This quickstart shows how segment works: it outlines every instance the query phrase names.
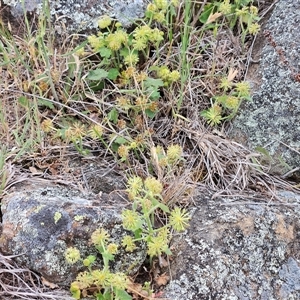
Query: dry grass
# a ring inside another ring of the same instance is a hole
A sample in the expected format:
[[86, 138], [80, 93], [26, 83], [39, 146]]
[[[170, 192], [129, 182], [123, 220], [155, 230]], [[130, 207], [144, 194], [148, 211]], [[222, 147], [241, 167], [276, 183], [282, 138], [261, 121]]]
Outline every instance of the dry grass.
[[[221, 20], [216, 36], [211, 30], [204, 31], [198, 20], [206, 1], [192, 3], [190, 15], [185, 15], [183, 0], [174, 19], [174, 36], [172, 42], [168, 41], [139, 66], [139, 71], [148, 72], [152, 65], [167, 66], [172, 70], [181, 70], [182, 79], [170, 88], [160, 89], [161, 98], [158, 104], [158, 112], [152, 120], [143, 113], [128, 113], [117, 106], [116, 96], [124, 95], [124, 90], [143, 92], [136, 82], [124, 87], [117, 82], [105, 81], [103, 88], [99, 90], [92, 89], [87, 78], [88, 71], [98, 67], [99, 59], [88, 47], [78, 42], [75, 35], [62, 37], [63, 43], [56, 43], [50, 27], [42, 20], [37, 20], [36, 28], [25, 28], [22, 35], [16, 35], [1, 25], [0, 48], [0, 98], [0, 137], [3, 147], [1, 151], [1, 193], [7, 192], [12, 185], [35, 176], [73, 185], [75, 180], [79, 182], [78, 187], [84, 179], [71, 176], [68, 163], [74, 158], [86, 156], [102, 161], [109, 167], [117, 165], [123, 176], [136, 175], [143, 177], [150, 175], [158, 177], [164, 185], [164, 202], [171, 206], [176, 204], [189, 205], [195, 186], [215, 192], [215, 196], [224, 195], [246, 195], [257, 192], [274, 196], [276, 188], [295, 189], [291, 184], [268, 174], [268, 169], [258, 163], [259, 155], [226, 137], [226, 123], [217, 129], [208, 126], [199, 113], [211, 105], [211, 98], [220, 92], [219, 84], [221, 77], [227, 76], [230, 69], [237, 71], [236, 81], [243, 80], [249, 63], [249, 51], [253, 41], [247, 38], [244, 44], [240, 40], [241, 31], [237, 25], [233, 31], [226, 26], [225, 19]], [[13, 261], [13, 257], [0, 256], [1, 271], [0, 276], [0, 296], [13, 299], [68, 299], [58, 294], [45, 290], [37, 275], [28, 270], [20, 269]], [[151, 151], [157, 145], [166, 150], [172, 143], [182, 146], [184, 161], [174, 170], [162, 171], [152, 158]], [[118, 136], [139, 143], [140, 147], [135, 151], [130, 153], [126, 161], [121, 161], [114, 147]], [[92, 139], [87, 133], [91, 125], [99, 125], [104, 130], [101, 139]], [[80, 145], [66, 137], [68, 128], [76, 130], [83, 136]], [[107, 118], [112, 108], [116, 108], [120, 119], [126, 126], [119, 126]], [[73, 50], [85, 46], [89, 54], [86, 58], [79, 58]], [[44, 121], [50, 119], [52, 128], [45, 130]], [[186, 21], [188, 17], [190, 24], [187, 29]], [[184, 30], [190, 33], [184, 36]], [[47, 32], [42, 36], [41, 31]]]
[[52, 290], [43, 283], [39, 275], [36, 274], [28, 269], [24, 268], [20, 268], [13, 260], [14, 256], [5, 256], [0, 253], [0, 298], [8, 300], [18, 299], [35, 300], [33, 299], [42, 300], [63, 300], [74, 299], [65, 294], [66, 292], [58, 290]]

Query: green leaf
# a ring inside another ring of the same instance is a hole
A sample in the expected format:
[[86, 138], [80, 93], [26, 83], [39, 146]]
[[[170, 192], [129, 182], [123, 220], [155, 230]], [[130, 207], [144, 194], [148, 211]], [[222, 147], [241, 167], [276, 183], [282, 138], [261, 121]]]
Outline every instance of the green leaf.
[[108, 77], [108, 72], [103, 69], [96, 69], [91, 71], [90, 71], [87, 77], [90, 80], [98, 80], [96, 81], [104, 79]]
[[169, 213], [170, 212], [169, 207], [161, 203], [159, 203], [158, 206], [163, 212]]
[[72, 292], [72, 297], [75, 299], [80, 299], [81, 292], [79, 291], [81, 290], [76, 290], [78, 291], [72, 291], [71, 294]]
[[77, 66], [76, 63], [74, 56], [70, 56], [68, 59], [68, 64], [67, 62], [68, 70], [68, 76], [71, 80], [72, 79], [75, 77], [75, 73], [76, 67]]
[[125, 48], [123, 48], [119, 51], [120, 53], [120, 55], [124, 57], [128, 56], [130, 52], [129, 49]]
[[113, 68], [109, 70], [107, 77], [108, 78], [111, 80], [116, 80], [116, 79], [119, 75], [120, 74], [118, 69], [114, 68]]
[[104, 87], [104, 82], [102, 81], [98, 82], [94, 82], [89, 84], [89, 86], [92, 90], [96, 92], [97, 91], [102, 90]]
[[20, 96], [18, 99], [18, 103], [25, 108], [29, 108], [29, 102], [28, 98], [24, 96]]
[[161, 68], [158, 66], [151, 66], [149, 69], [149, 71], [156, 71], [156, 72]]
[[117, 152], [120, 145], [116, 143], [112, 143], [111, 146], [112, 150], [115, 152]]
[[112, 53], [112, 50], [108, 49], [110, 48], [103, 47], [101, 48], [100, 48], [99, 52], [102, 57], [105, 58], [110, 58]]
[[106, 252], [105, 252], [103, 253], [102, 254], [102, 255], [104, 262], [107, 258], [108, 261], [113, 261], [114, 259], [114, 255], [110, 253]]
[[250, 95], [248, 96], [244, 96], [243, 99], [247, 101], [252, 101], [252, 97]]
[[100, 300], [109, 300], [113, 299], [113, 296], [110, 291], [108, 291], [103, 294], [101, 293], [97, 294], [97, 298], [95, 299]]
[[227, 98], [228, 100], [228, 95], [222, 95], [220, 96], [216, 96], [213, 98], [217, 101], [216, 102], [223, 104], [223, 105], [226, 104]]
[[264, 147], [258, 146], [254, 149], [258, 152], [259, 152], [265, 156], [269, 159], [271, 160], [272, 159], [270, 153], [269, 155], [268, 149], [267, 151]]
[[55, 108], [52, 102], [48, 101], [44, 99], [38, 99], [38, 105], [40, 106], [44, 106], [52, 110], [56, 109]]
[[118, 137], [113, 141], [119, 145], [122, 145], [128, 142], [126, 138], [119, 136], [121, 137]]
[[159, 87], [163, 87], [164, 86], [164, 82], [160, 79], [148, 78], [144, 81], [145, 87], [155, 87], [157, 90]]
[[116, 298], [122, 300], [132, 300], [132, 298], [125, 290], [117, 289], [116, 288], [114, 289]]
[[164, 249], [164, 253], [168, 255], [172, 255], [172, 254], [171, 250], [167, 247], [168, 248]]
[[94, 263], [96, 259], [96, 256], [92, 255], [90, 255], [86, 258], [90, 263], [90, 264]]
[[140, 228], [134, 231], [135, 240], [136, 239], [137, 239], [141, 238], [142, 234], [142, 229]]
[[161, 96], [159, 91], [155, 90], [154, 91], [150, 89], [148, 89], [147, 92], [148, 94], [149, 92], [150, 96], [149, 98], [152, 100], [158, 100], [160, 97]]
[[208, 4], [210, 5], [206, 5], [202, 14], [200, 15], [199, 20], [204, 24], [206, 23], [209, 17], [214, 11], [214, 9], [215, 5], [213, 4]]
[[148, 109], [146, 109], [145, 112], [147, 116], [151, 119], [153, 119], [155, 116], [157, 112], [158, 111], [153, 112], [152, 110]]
[[113, 108], [108, 114], [107, 116], [109, 120], [113, 122], [115, 124], [117, 124], [118, 120], [118, 110], [117, 112], [116, 108]]

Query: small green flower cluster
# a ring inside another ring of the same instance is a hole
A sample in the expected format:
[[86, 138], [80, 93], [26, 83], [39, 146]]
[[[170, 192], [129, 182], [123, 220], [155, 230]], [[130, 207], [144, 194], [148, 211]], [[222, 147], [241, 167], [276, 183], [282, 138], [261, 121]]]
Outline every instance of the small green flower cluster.
[[[260, 29], [260, 25], [257, 23], [259, 20], [258, 14], [258, 10], [256, 6], [252, 5], [248, 5], [254, 1], [250, 0], [236, 0], [232, 1], [228, 0], [224, 0], [224, 1], [218, 4], [218, 12], [226, 16], [230, 23], [230, 27], [233, 28], [237, 21], [238, 21], [243, 30], [245, 36], [248, 33], [254, 35], [258, 33]], [[246, 27], [243, 26], [246, 25]]]
[[180, 75], [179, 71], [175, 70], [174, 71], [170, 71], [168, 67], [164, 66], [163, 66], [157, 69], [157, 76], [163, 80], [164, 84], [164, 86], [168, 86], [177, 81], [180, 79]]
[[[127, 235], [123, 237], [121, 244], [127, 252], [132, 252], [137, 249], [137, 242], [145, 242], [147, 245], [147, 252], [151, 259], [155, 256], [168, 255], [172, 254], [169, 248], [169, 244], [171, 237], [171, 230], [178, 232], [186, 230], [189, 225], [190, 216], [186, 210], [176, 207], [170, 211], [168, 207], [164, 205], [162, 195], [163, 187], [162, 183], [153, 177], [149, 177], [144, 180], [137, 176], [133, 176], [128, 181], [128, 190], [129, 197], [133, 202], [133, 207], [131, 210], [127, 209], [122, 212], [122, 225], [125, 230], [131, 231], [134, 235]], [[126, 291], [129, 281], [126, 275], [120, 272], [112, 273], [109, 268], [109, 262], [113, 261], [118, 250], [118, 245], [110, 241], [110, 237], [108, 233], [105, 229], [101, 228], [92, 233], [91, 238], [91, 242], [101, 255], [103, 260], [103, 270], [93, 268], [97, 256], [91, 255], [82, 260], [79, 250], [74, 247], [68, 248], [65, 252], [65, 259], [70, 264], [74, 264], [81, 261], [87, 270], [78, 274], [74, 282], [71, 283], [70, 291], [75, 299], [93, 295], [97, 299], [133, 299]], [[169, 215], [169, 222], [164, 226], [155, 229], [154, 220], [154, 216], [159, 210]], [[172, 161], [178, 160], [178, 156], [181, 156], [175, 144], [169, 151], [169, 156]]]
[[96, 299], [131, 299], [131, 297], [125, 290], [129, 282], [127, 276], [122, 272], [112, 273], [109, 269], [109, 261], [113, 261], [118, 249], [118, 245], [109, 242], [110, 237], [107, 231], [102, 228], [94, 231], [91, 237], [91, 242], [102, 256], [104, 266], [102, 270], [91, 268], [96, 260], [96, 256], [90, 255], [82, 260], [81, 259], [79, 250], [77, 248], [73, 247], [68, 248], [65, 253], [65, 258], [68, 263], [73, 264], [81, 260], [83, 265], [89, 269], [78, 274], [75, 281], [71, 283], [70, 291], [75, 299], [80, 299], [82, 295], [84, 297], [89, 295], [92, 293]]
[[[172, 229], [178, 232], [183, 231], [188, 227], [189, 223], [190, 217], [186, 210], [176, 207], [171, 211], [163, 202], [162, 194], [163, 186], [161, 182], [153, 177], [148, 177], [144, 180], [138, 176], [134, 176], [128, 180], [128, 189], [127, 189], [129, 197], [133, 202], [133, 206], [132, 210], [127, 209], [122, 212], [123, 228], [132, 232], [134, 236], [127, 235], [123, 240], [122, 244], [127, 251], [133, 251], [136, 247], [136, 242], [141, 241], [146, 242], [148, 248], [147, 252], [151, 258], [157, 256], [164, 254], [170, 255], [171, 252], [168, 246], [171, 238], [171, 229]], [[164, 227], [155, 228], [154, 221], [154, 216], [159, 210], [169, 215], [169, 221]]]
[[175, 7], [178, 7], [179, 5], [179, 0], [170, 0], [172, 1], [164, 0], [154, 0], [152, 3], [148, 4], [147, 9], [145, 14], [148, 19], [156, 21], [159, 23], [165, 23], [166, 21], [166, 16], [169, 5], [171, 5]]
[[104, 16], [97, 22], [100, 29], [97, 35], [88, 36], [88, 41], [94, 53], [99, 53], [103, 58], [110, 59], [110, 64], [112, 60], [118, 68], [122, 63], [128, 66], [136, 66], [139, 61], [140, 56], [139, 51], [142, 51], [147, 58], [146, 48], [147, 50], [152, 46], [158, 47], [164, 39], [164, 33], [157, 28], [152, 28], [148, 25], [137, 26], [131, 33], [128, 33], [122, 28], [120, 23], [114, 23], [112, 19], [108, 16]]
[[215, 95], [213, 104], [210, 108], [201, 112], [201, 114], [207, 121], [209, 125], [217, 125], [221, 123], [221, 121], [228, 120], [234, 117], [239, 107], [242, 100], [251, 100], [250, 93], [250, 84], [247, 82], [240, 82], [234, 83], [227, 77], [223, 77], [219, 86], [223, 91], [224, 95], [216, 96]]
[[176, 144], [168, 146], [166, 154], [164, 149], [160, 146], [158, 146], [153, 149], [152, 158], [159, 167], [162, 168], [168, 167], [168, 170], [172, 169], [174, 171], [174, 167], [178, 164], [181, 159], [182, 161], [182, 149], [180, 145]]
[[102, 140], [103, 133], [104, 131], [103, 127], [99, 124], [94, 124], [87, 126], [83, 123], [79, 121], [74, 121], [71, 118], [69, 122], [64, 122], [64, 124], [55, 124], [52, 120], [47, 118], [42, 121], [41, 126], [42, 131], [50, 137], [54, 141], [58, 143], [63, 142], [69, 143], [72, 142], [74, 146], [80, 154], [84, 155], [88, 154], [88, 150], [84, 148], [83, 144], [84, 138], [90, 138], [94, 140]]

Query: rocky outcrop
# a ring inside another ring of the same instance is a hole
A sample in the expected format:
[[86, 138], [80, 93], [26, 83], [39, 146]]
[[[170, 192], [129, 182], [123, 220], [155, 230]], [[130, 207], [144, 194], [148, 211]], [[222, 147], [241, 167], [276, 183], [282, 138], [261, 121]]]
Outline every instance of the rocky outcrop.
[[190, 227], [187, 233], [179, 238], [174, 239], [172, 248], [177, 254], [171, 265], [173, 281], [169, 285], [165, 295], [166, 299], [179, 300], [183, 299], [192, 300], [210, 299], [219, 300], [250, 300], [254, 299], [269, 300], [300, 299], [300, 244], [299, 240], [300, 232], [300, 196], [291, 192], [282, 192], [278, 194], [282, 201], [267, 199], [250, 199], [237, 198], [214, 200], [207, 196], [202, 195], [197, 198]]
[[[148, 1], [142, 0], [126, 0], [118, 1], [96, 0], [86, 0], [82, 1], [74, 0], [69, 1], [63, 0], [59, 0], [57, 1], [49, 1], [50, 13], [53, 19], [53, 23], [57, 33], [75, 33], [81, 31], [85, 31], [89, 29], [97, 28], [97, 21], [101, 15], [108, 15], [118, 20], [125, 27], [130, 26], [135, 20], [144, 16], [144, 12]], [[15, 17], [19, 17], [23, 15], [24, 11], [29, 12], [37, 12], [39, 15], [43, 9], [43, 0], [3, 0], [3, 3], [11, 7], [11, 14]]]
[[[99, 193], [97, 197], [93, 194], [89, 195], [84, 195], [77, 191], [58, 185], [41, 184], [37, 182], [30, 185], [23, 185], [17, 190], [4, 197], [1, 204], [2, 216], [2, 232], [0, 240], [0, 249], [2, 253], [7, 254], [20, 255], [16, 261], [42, 275], [47, 281], [68, 287], [75, 278], [79, 271], [83, 271], [82, 262], [71, 265], [67, 263], [64, 256], [65, 250], [69, 247], [79, 248], [82, 258], [98, 254], [90, 242], [90, 236], [97, 228], [104, 228], [109, 232], [115, 244], [120, 245], [123, 236], [127, 234], [121, 226], [120, 212], [128, 203], [116, 194]], [[136, 272], [145, 259], [146, 251], [144, 245], [139, 245], [138, 249], [132, 253], [128, 253], [120, 246], [119, 250], [111, 267], [113, 271], [120, 271], [132, 273]], [[101, 267], [101, 258], [97, 267]]]
[[253, 149], [257, 147], [262, 147], [261, 150], [266, 150], [265, 160], [271, 165], [271, 172], [282, 175], [291, 170], [300, 167], [300, 69], [299, 61], [300, 57], [300, 28], [299, 24], [300, 14], [300, 1], [288, 0], [286, 1], [278, 1], [275, 8], [257, 40], [253, 52], [252, 57], [254, 61], [259, 60], [259, 63], [253, 63], [250, 67], [248, 74], [248, 79], [253, 86], [253, 101], [245, 103], [240, 112], [234, 121], [231, 136], [237, 141]]

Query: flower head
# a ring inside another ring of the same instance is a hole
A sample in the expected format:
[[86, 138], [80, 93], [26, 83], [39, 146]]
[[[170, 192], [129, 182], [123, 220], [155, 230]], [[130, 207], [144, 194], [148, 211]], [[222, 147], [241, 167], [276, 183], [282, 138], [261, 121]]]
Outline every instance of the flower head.
[[81, 272], [77, 275], [76, 280], [76, 281], [80, 283], [80, 288], [83, 289], [84, 289], [92, 285], [93, 283], [93, 278], [90, 273], [89, 273], [86, 271], [82, 272]]
[[128, 40], [128, 33], [125, 31], [121, 29], [118, 29], [114, 34], [115, 38], [121, 42], [122, 44], [126, 44]]
[[124, 63], [127, 65], [134, 66], [139, 62], [139, 58], [137, 54], [133, 52], [131, 52], [126, 56], [124, 58]]
[[145, 181], [144, 182], [145, 188], [150, 192], [155, 195], [156, 194], [161, 194], [161, 193], [163, 189], [162, 183], [153, 177], [147, 177]]
[[91, 126], [88, 132], [89, 136], [94, 140], [96, 140], [100, 138], [103, 134], [103, 127], [100, 125], [96, 124]]
[[167, 150], [167, 156], [168, 162], [172, 164], [177, 161], [181, 158], [182, 150], [181, 146], [179, 145], [170, 145]]
[[140, 216], [136, 211], [130, 210], [124, 210], [122, 213], [122, 217], [123, 225], [124, 229], [132, 231], [136, 231], [137, 229], [141, 228], [142, 224], [142, 221]]
[[128, 179], [128, 187], [127, 191], [128, 191], [134, 194], [135, 195], [141, 191], [143, 187], [143, 182], [141, 178], [137, 176], [133, 176]]
[[91, 238], [92, 243], [96, 246], [102, 246], [102, 243], [106, 243], [107, 239], [108, 241], [109, 236], [108, 232], [105, 229], [101, 228], [96, 230], [92, 233]]
[[229, 0], [226, 0], [222, 2], [219, 7], [219, 12], [225, 15], [226, 15], [231, 13], [232, 7]]
[[164, 80], [168, 80], [170, 74], [170, 70], [165, 66], [162, 66], [162, 68], [161, 66], [157, 72], [158, 77], [159, 77]]
[[201, 116], [203, 116], [207, 121], [209, 125], [216, 125], [220, 123], [222, 119], [221, 112], [222, 112], [222, 108], [217, 104], [214, 104], [212, 107], [206, 110], [201, 112]]
[[126, 275], [124, 273], [118, 272], [119, 273], [114, 273], [112, 277], [111, 278], [110, 282], [113, 287], [120, 290], [125, 290], [128, 284], [128, 280]]
[[142, 50], [146, 48], [147, 46], [146, 40], [141, 38], [137, 39], [134, 39], [132, 42], [133, 48], [136, 50]]
[[138, 27], [134, 30], [133, 35], [135, 38], [136, 39], [145, 39], [147, 40], [149, 35], [151, 34], [152, 30], [148, 25], [145, 25]]
[[228, 96], [224, 102], [225, 107], [231, 109], [237, 109], [240, 101], [238, 97], [234, 96]]
[[95, 52], [99, 50], [101, 48], [105, 46], [106, 44], [104, 37], [101, 35], [97, 37], [98, 36], [92, 35], [88, 37], [88, 41], [91, 46]]
[[118, 245], [113, 243], [111, 243], [107, 245], [107, 249], [108, 253], [112, 254], [116, 254], [118, 249]]
[[151, 42], [159, 44], [160, 42], [164, 40], [164, 35], [163, 31], [162, 31], [157, 28], [153, 28], [155, 29], [152, 29], [150, 34], [149, 37], [149, 41], [151, 41]]
[[153, 19], [159, 23], [164, 23], [166, 19], [164, 18], [166, 18], [164, 13], [162, 12], [157, 12], [153, 14]]
[[112, 33], [108, 35], [105, 41], [107, 42], [107, 47], [112, 50], [115, 51], [119, 50], [121, 48], [122, 44], [121, 40], [116, 36], [116, 33]]
[[155, 12], [159, 9], [158, 8], [154, 3], [149, 3], [147, 7], [147, 11], [154, 13]]
[[249, 82], [243, 81], [244, 82], [239, 82], [235, 84], [235, 88], [238, 93], [238, 96], [241, 97], [246, 97], [250, 95], [250, 86]]
[[129, 147], [125, 145], [120, 145], [117, 152], [118, 152], [118, 155], [123, 159], [127, 159], [129, 155]]
[[220, 88], [221, 88], [225, 91], [229, 90], [232, 86], [232, 82], [227, 78], [229, 77], [224, 77], [221, 79]]
[[124, 249], [129, 252], [131, 252], [136, 249], [136, 246], [134, 241], [132, 237], [128, 235], [127, 235], [123, 238], [122, 242], [122, 246], [126, 248]]
[[180, 75], [179, 71], [174, 70], [174, 71], [171, 72], [169, 76], [169, 80], [170, 82], [174, 82], [180, 79]]
[[41, 128], [44, 132], [48, 133], [52, 131], [53, 130], [54, 130], [53, 124], [52, 120], [48, 119], [45, 119], [41, 124]]
[[112, 279], [112, 274], [107, 270], [94, 270], [91, 272], [91, 276], [93, 279], [93, 283], [97, 286], [101, 287], [102, 288], [107, 287], [110, 283], [111, 277]]
[[110, 26], [112, 21], [110, 17], [106, 15], [103, 16], [99, 19], [98, 24], [99, 28], [103, 29], [108, 27]]
[[186, 211], [185, 209], [180, 209], [179, 207], [175, 207], [175, 209], [171, 212], [170, 219], [170, 225], [177, 231], [184, 231], [189, 225], [189, 220], [191, 219], [189, 215]]
[[179, 0], [171, 0], [171, 4], [175, 7], [178, 7], [180, 3]]
[[249, 25], [248, 29], [250, 34], [255, 35], [260, 31], [260, 25], [257, 23], [251, 23], [253, 24]]
[[166, 245], [165, 240], [161, 239], [160, 235], [155, 237], [152, 237], [150, 241], [147, 243], [148, 249], [147, 253], [151, 256], [151, 257], [160, 255], [167, 247], [167, 243]]
[[249, 7], [250, 12], [253, 16], [257, 16], [258, 14], [258, 8], [257, 7], [252, 5], [251, 7], [250, 5], [250, 9]]
[[65, 257], [66, 261], [70, 264], [73, 264], [80, 260], [80, 253], [78, 249], [74, 247], [70, 247], [66, 249], [65, 253]]
[[167, 9], [168, 5], [168, 1], [166, 0], [154, 0], [154, 4], [156, 5], [158, 9], [163, 10]]

